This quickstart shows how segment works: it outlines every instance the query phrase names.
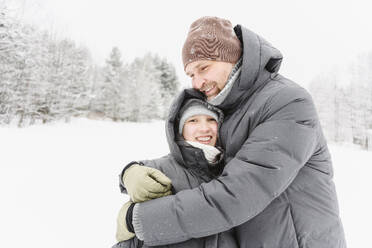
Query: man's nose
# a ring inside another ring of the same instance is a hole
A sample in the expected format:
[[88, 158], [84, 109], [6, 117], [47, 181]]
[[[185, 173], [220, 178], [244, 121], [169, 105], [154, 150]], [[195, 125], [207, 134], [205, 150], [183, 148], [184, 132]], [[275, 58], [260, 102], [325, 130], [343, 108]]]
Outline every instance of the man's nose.
[[193, 88], [198, 90], [202, 89], [203, 85], [204, 85], [205, 81], [203, 78], [196, 76], [194, 76], [192, 80], [192, 86]]

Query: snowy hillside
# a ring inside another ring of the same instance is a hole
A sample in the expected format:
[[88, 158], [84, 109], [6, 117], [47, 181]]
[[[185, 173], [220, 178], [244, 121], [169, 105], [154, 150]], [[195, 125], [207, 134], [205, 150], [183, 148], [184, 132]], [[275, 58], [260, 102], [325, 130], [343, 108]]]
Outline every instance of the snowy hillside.
[[[165, 137], [163, 122], [143, 123], [117, 123], [79, 119], [67, 124], [61, 123], [57, 124], [33, 126], [22, 129], [1, 127], [0, 132], [1, 141], [0, 190], [1, 199], [0, 210], [0, 247], [13, 248], [18, 247], [47, 248], [86, 247], [95, 248], [110, 247], [114, 242], [116, 215], [120, 206], [127, 198], [119, 193], [117, 176], [123, 165], [132, 160], [158, 157], [167, 153], [168, 149]], [[331, 145], [335, 171], [335, 178], [348, 245], [350, 248], [365, 247], [369, 242], [369, 224], [372, 220], [371, 215], [372, 204], [367, 200], [372, 184], [372, 180], [368, 180], [372, 172], [372, 152], [362, 151], [354, 147]]]

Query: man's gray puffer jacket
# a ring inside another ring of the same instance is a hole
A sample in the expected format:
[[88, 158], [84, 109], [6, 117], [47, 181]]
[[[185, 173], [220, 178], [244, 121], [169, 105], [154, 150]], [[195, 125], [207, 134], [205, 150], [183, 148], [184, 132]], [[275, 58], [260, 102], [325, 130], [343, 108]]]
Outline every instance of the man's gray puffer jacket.
[[[184, 190], [173, 195], [135, 205], [133, 212], [133, 226], [138, 238], [148, 245], [161, 245], [183, 241], [193, 238], [199, 238], [229, 230], [234, 227], [240, 247], [313, 248], [331, 248], [346, 247], [342, 225], [340, 220], [337, 199], [334, 185], [331, 159], [311, 96], [302, 87], [278, 74], [282, 58], [281, 53], [258, 35], [240, 26], [236, 26], [235, 31], [242, 43], [243, 50], [241, 72], [224, 101], [218, 107], [224, 112], [225, 118], [220, 130], [221, 145], [225, 152], [226, 165], [221, 175], [217, 178], [194, 189]], [[175, 102], [175, 108], [181, 103]], [[175, 131], [168, 128], [168, 132]]]
[[[219, 157], [218, 162], [213, 165], [209, 164], [205, 158], [201, 150], [188, 144], [180, 136], [168, 136], [168, 143], [171, 148], [171, 153], [168, 155], [159, 159], [140, 161], [143, 165], [157, 169], [161, 171], [172, 180], [172, 193], [176, 193], [183, 190], [199, 187], [203, 183], [208, 182], [217, 176], [221, 172], [223, 164], [223, 152]], [[231, 248], [238, 247], [232, 230], [202, 238], [191, 239], [183, 242], [164, 246], [164, 247], [210, 248]], [[192, 95], [187, 94], [187, 90], [180, 94], [177, 101], [184, 102], [183, 108], [195, 101], [201, 102], [219, 113], [219, 123], [223, 122], [223, 115], [221, 111], [210, 105], [198, 99], [189, 99]], [[116, 244], [113, 248], [133, 248], [148, 247], [136, 238]], [[174, 110], [169, 117], [173, 120], [179, 112], [179, 108]], [[125, 190], [121, 186], [122, 191]]]

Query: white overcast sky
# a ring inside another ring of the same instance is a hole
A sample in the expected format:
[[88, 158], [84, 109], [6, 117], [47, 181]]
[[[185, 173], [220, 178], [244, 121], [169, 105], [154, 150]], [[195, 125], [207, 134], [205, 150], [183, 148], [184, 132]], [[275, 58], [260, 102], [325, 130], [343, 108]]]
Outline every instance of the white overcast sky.
[[230, 20], [233, 25], [241, 24], [257, 33], [270, 42], [282, 52], [284, 56], [281, 73], [286, 76], [306, 86], [307, 82], [323, 70], [328, 70], [337, 64], [345, 64], [352, 60], [357, 54], [372, 50], [372, 13], [372, 1], [355, 0], [351, 1], [319, 0], [306, 1], [296, 0], [276, 0], [214, 1], [189, 0], [185, 1], [167, 0], [148, 1], [136, 0], [18, 0], [23, 8], [19, 15], [23, 19], [45, 28], [50, 29], [59, 36], [71, 38], [79, 43], [87, 46], [90, 50], [94, 59], [101, 64], [105, 60], [113, 46], [118, 46], [122, 52], [124, 61], [129, 62], [136, 56], [141, 56], [147, 52], [154, 52], [174, 63], [183, 85], [189, 85], [189, 81], [183, 74], [181, 51], [189, 26], [193, 21], [202, 16], [219, 16]]

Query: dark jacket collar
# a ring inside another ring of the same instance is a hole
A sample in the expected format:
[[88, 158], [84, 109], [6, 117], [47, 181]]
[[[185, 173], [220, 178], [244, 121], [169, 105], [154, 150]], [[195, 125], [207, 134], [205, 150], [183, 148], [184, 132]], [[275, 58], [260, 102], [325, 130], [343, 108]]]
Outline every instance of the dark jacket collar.
[[199, 175], [204, 174], [210, 177], [218, 176], [222, 171], [224, 163], [224, 154], [221, 148], [217, 147], [221, 152], [216, 163], [212, 164], [208, 163], [206, 159], [202, 150], [193, 146], [189, 144], [183, 140], [176, 142], [180, 148], [184, 163], [183, 166], [190, 170], [194, 171]]

